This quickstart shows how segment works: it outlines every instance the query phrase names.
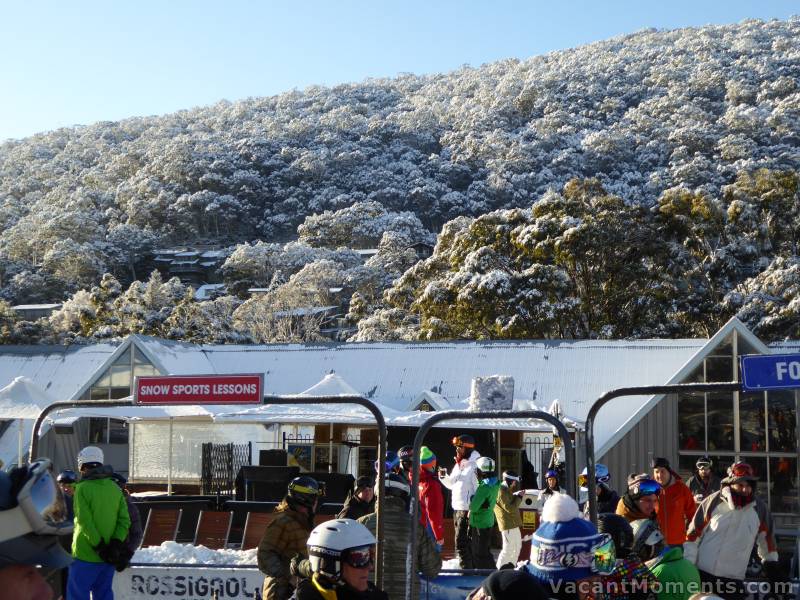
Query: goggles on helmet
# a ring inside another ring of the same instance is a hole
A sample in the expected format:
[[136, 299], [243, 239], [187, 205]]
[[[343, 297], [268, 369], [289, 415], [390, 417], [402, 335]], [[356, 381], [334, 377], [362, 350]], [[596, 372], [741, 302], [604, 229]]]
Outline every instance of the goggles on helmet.
[[65, 534], [72, 530], [72, 522], [68, 517], [63, 494], [53, 475], [51, 462], [46, 459], [40, 459], [29, 465], [26, 479], [16, 496], [17, 506], [0, 512], [0, 543], [30, 533], [42, 535], [54, 535]]
[[[586, 488], [588, 483], [588, 475], [584, 474], [580, 474], [578, 478], [578, 482], [580, 487]], [[596, 484], [599, 484], [608, 482], [610, 478], [608, 475], [603, 476], [596, 476], [595, 479]]]
[[629, 486], [629, 490], [631, 495], [639, 497], [650, 495], [659, 494], [661, 490], [661, 486], [657, 481], [650, 479], [644, 479], [632, 482]]
[[474, 448], [475, 444], [468, 441], [463, 441], [458, 435], [451, 440], [452, 445], [457, 447]]
[[374, 546], [370, 545], [349, 549], [342, 553], [342, 561], [352, 567], [357, 568], [365, 568], [369, 566], [373, 563], [374, 553]]

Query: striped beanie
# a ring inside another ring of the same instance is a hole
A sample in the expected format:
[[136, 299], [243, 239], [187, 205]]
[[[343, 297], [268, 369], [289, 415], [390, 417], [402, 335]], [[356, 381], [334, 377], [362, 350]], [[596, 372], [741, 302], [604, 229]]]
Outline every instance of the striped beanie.
[[436, 456], [427, 446], [422, 446], [420, 452], [420, 463], [421, 467], [430, 470], [436, 468], [437, 461]]

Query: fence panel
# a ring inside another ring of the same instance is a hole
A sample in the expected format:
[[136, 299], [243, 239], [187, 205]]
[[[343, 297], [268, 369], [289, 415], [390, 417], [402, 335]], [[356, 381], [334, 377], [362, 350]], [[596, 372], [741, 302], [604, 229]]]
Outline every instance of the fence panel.
[[202, 444], [202, 472], [201, 479], [202, 495], [212, 495], [217, 493], [226, 494], [233, 494], [235, 487], [235, 477], [242, 466], [252, 464], [252, 441], [245, 444], [222, 444], [206, 443]]

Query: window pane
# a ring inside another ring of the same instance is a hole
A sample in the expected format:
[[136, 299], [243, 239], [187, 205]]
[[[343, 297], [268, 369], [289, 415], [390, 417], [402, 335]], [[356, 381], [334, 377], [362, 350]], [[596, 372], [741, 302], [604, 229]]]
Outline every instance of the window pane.
[[771, 452], [795, 452], [797, 448], [796, 429], [796, 414], [795, 395], [794, 391], [781, 390], [768, 392], [769, 446]]
[[105, 387], [93, 387], [90, 391], [90, 400], [105, 400], [109, 399], [109, 389]]
[[797, 474], [797, 459], [788, 457], [770, 457], [770, 463], [771, 495], [770, 493], [771, 510], [775, 512], [796, 514], [800, 509], [800, 503], [798, 499]]
[[731, 357], [715, 357], [706, 358], [706, 380], [709, 382], [725, 382], [733, 380], [733, 361]]
[[114, 364], [111, 368], [111, 387], [130, 387], [130, 378], [131, 368], [129, 363], [127, 364]]
[[708, 448], [709, 452], [716, 450], [723, 450], [734, 451], [733, 399], [731, 394], [721, 393], [709, 393], [707, 398], [708, 420]]
[[697, 367], [695, 368], [689, 376], [684, 379], [684, 382], [689, 383], [697, 382], [700, 383], [705, 382], [704, 367], [702, 363]]
[[131, 393], [128, 387], [116, 387], [110, 389], [110, 399], [120, 399], [128, 397]]
[[114, 361], [114, 365], [125, 365], [130, 369], [131, 357], [131, 351], [130, 347]]
[[[328, 471], [329, 455], [329, 449], [328, 445], [316, 445], [314, 451], [314, 471], [326, 472]], [[335, 444], [333, 445], [332, 468], [332, 472], [336, 473], [339, 472], [338, 465], [339, 446]]]
[[740, 450], [744, 452], [761, 452], [766, 450], [766, 440], [764, 406], [764, 395], [762, 391], [755, 393], [744, 393], [740, 394], [739, 404], [740, 420]]
[[97, 418], [93, 417], [89, 419], [89, 433], [88, 435], [90, 444], [106, 444], [106, 435], [108, 419], [106, 418]]
[[703, 393], [690, 392], [679, 394], [678, 399], [679, 443], [680, 450], [705, 450], [705, 416], [704, 397]]
[[754, 456], [740, 455], [740, 461], [748, 463], [752, 466], [756, 476], [758, 477], [758, 483], [756, 491], [757, 495], [763, 499], [766, 503], [768, 497], [767, 472], [767, 459], [763, 456]]
[[374, 463], [377, 459], [377, 447], [369, 447], [361, 446], [358, 448], [359, 456], [359, 463], [358, 472], [359, 476], [370, 476], [374, 477], [375, 473]]
[[94, 386], [99, 387], [109, 387], [111, 384], [111, 367], [95, 382]]
[[737, 352], [739, 356], [753, 354], [760, 354], [760, 352], [753, 346], [742, 336], [737, 334]]
[[111, 419], [110, 421], [109, 436], [109, 444], [128, 444], [128, 432], [127, 423], [119, 420]]
[[709, 457], [712, 461], [712, 472], [721, 479], [727, 476], [727, 470], [735, 461], [735, 455], [710, 455]]

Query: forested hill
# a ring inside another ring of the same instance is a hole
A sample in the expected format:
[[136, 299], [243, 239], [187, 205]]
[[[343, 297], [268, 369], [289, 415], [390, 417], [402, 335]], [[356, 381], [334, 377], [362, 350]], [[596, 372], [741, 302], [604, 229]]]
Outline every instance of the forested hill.
[[797, 172], [800, 160], [800, 21], [748, 21], [735, 25], [666, 31], [648, 30], [586, 46], [522, 60], [512, 59], [434, 76], [409, 75], [327, 88], [320, 87], [164, 115], [63, 129], [0, 145], [0, 296], [22, 302], [26, 277], [13, 277], [18, 274], [34, 275], [63, 294], [94, 285], [107, 270], [122, 280], [139, 259], [154, 245], [218, 239], [227, 244], [253, 240], [284, 241], [293, 238], [306, 216], [371, 200], [394, 212], [411, 211], [432, 234], [453, 218], [533, 205], [549, 189], [561, 190], [570, 179], [596, 178], [603, 189], [632, 206], [653, 206], [668, 189], [680, 187], [714, 197], [740, 174], [766, 167], [774, 172]]

